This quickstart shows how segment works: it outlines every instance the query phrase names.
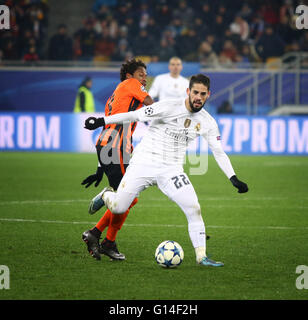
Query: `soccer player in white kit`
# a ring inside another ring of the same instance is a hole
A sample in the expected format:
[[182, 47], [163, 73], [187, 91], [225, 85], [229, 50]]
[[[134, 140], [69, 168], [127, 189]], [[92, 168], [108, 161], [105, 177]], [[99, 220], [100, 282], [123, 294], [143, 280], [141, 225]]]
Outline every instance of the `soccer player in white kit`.
[[183, 68], [182, 62], [180, 58], [176, 57], [172, 57], [169, 61], [168, 67], [170, 72], [159, 75], [155, 77], [149, 91], [149, 95], [154, 99], [157, 97], [158, 101], [166, 99], [187, 98], [186, 90], [189, 85], [189, 80], [181, 75], [180, 74]]
[[121, 123], [141, 121], [150, 121], [149, 129], [135, 149], [126, 172], [122, 179], [116, 193], [109, 187], [105, 188], [96, 196], [92, 200], [89, 207], [89, 213], [93, 214], [104, 205], [114, 214], [123, 214], [141, 191], [153, 185], [157, 185], [160, 190], [180, 207], [187, 217], [189, 235], [196, 254], [196, 260], [198, 264], [206, 266], [223, 266], [223, 262], [217, 262], [207, 257], [206, 252], [206, 240], [205, 227], [196, 193], [188, 177], [182, 168], [188, 143], [200, 135], [205, 138], [219, 166], [237, 189], [240, 194], [248, 191], [248, 186], [237, 178], [230, 161], [223, 149], [221, 144], [219, 130], [216, 122], [203, 107], [210, 94], [210, 79], [201, 73], [191, 77], [186, 99], [164, 100], [132, 112], [118, 114], [102, 118], [89, 117], [85, 123], [85, 128], [93, 130], [98, 127], [113, 123]]

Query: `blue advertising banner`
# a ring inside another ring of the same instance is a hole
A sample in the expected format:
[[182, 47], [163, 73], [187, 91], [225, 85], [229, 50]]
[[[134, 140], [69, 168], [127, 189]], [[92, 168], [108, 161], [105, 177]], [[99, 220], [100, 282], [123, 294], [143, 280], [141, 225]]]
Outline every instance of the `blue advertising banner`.
[[226, 153], [245, 154], [282, 154], [287, 155], [291, 154], [304, 155], [308, 155], [308, 117], [302, 117], [237, 117], [233, 116], [225, 117], [216, 117], [220, 128], [222, 144]]
[[[95, 152], [95, 144], [101, 129], [91, 131], [84, 129], [84, 121], [89, 115], [85, 113], [81, 114], [65, 113], [0, 113], [0, 151], [41, 151], [64, 152]], [[221, 139], [225, 151], [229, 154], [268, 155], [308, 155], [308, 117], [283, 117], [239, 116], [215, 116], [220, 129]], [[194, 144], [189, 146], [188, 152], [207, 153], [207, 142], [200, 139]], [[139, 123], [134, 134], [134, 145], [138, 144], [147, 129], [147, 125]], [[96, 114], [97, 117], [103, 114]]]
[[49, 114], [43, 113], [39, 114], [33, 113], [0, 113], [0, 151], [60, 151], [64, 152], [69, 151], [78, 151], [78, 146], [74, 137], [74, 130], [73, 130], [76, 120], [73, 114]]

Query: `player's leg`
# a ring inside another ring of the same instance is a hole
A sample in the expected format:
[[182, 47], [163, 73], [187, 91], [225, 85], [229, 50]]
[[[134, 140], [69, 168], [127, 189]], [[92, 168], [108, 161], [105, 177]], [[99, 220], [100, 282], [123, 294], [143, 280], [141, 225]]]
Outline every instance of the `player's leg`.
[[[138, 200], [138, 198], [135, 198], [131, 204], [129, 208], [124, 214], [120, 215], [115, 214], [111, 214], [110, 222], [108, 227], [106, 235], [106, 239], [110, 241], [115, 241], [118, 231], [121, 230], [122, 227], [126, 219], [131, 208], [135, 206], [137, 204]], [[110, 212], [111, 212], [109, 209], [107, 210]]]
[[[121, 260], [125, 260], [125, 255], [119, 252], [116, 244], [115, 240], [117, 233], [121, 228], [127, 216], [128, 212], [125, 215], [119, 216], [117, 220], [113, 220], [113, 215], [109, 208], [95, 226], [90, 230], [85, 231], [82, 236], [82, 238], [86, 243], [89, 251], [92, 256], [98, 260], [100, 259], [100, 253], [106, 254], [113, 259]], [[101, 156], [102, 146], [97, 145], [97, 153], [100, 164], [104, 167], [104, 171], [109, 181], [110, 186], [116, 190], [123, 176], [123, 174], [119, 164], [111, 164], [105, 165]], [[94, 213], [101, 208], [104, 204], [99, 194], [95, 202], [92, 200], [91, 204], [89, 208], [89, 213], [93, 214]], [[99, 245], [99, 240], [103, 231], [107, 226], [108, 228], [107, 234], [101, 245]], [[93, 206], [94, 202], [96, 204]], [[126, 169], [126, 165], [124, 169]]]
[[[118, 260], [125, 260], [125, 255], [119, 252], [116, 242], [115, 242], [118, 231], [120, 230], [128, 214], [129, 210], [124, 214], [120, 216], [112, 214], [108, 208], [104, 214], [95, 226], [95, 227], [91, 229], [91, 233], [95, 235], [99, 239], [107, 226], [107, 232], [106, 236], [101, 243], [99, 247], [99, 252], [108, 256], [113, 259]], [[123, 175], [119, 165], [115, 164], [111, 164], [106, 166], [105, 173], [108, 178], [109, 184], [115, 191], [118, 187]], [[105, 205], [99, 194], [98, 197], [99, 206]], [[115, 220], [114, 217], [119, 218]]]
[[[107, 209], [102, 217], [98, 222], [95, 227], [96, 228], [98, 229], [98, 232], [102, 233], [106, 227], [108, 227], [109, 235], [108, 239], [114, 241], [116, 236], [111, 233], [114, 231], [116, 234], [118, 230], [118, 226], [116, 226], [115, 230], [113, 230], [114, 225], [112, 222], [113, 218], [112, 212], [108, 209]], [[120, 165], [116, 164], [111, 164], [107, 166], [106, 165], [105, 173], [108, 178], [109, 184], [115, 191], [118, 187], [120, 182], [124, 175], [121, 170]], [[124, 216], [120, 218], [123, 220]], [[110, 239], [114, 237], [114, 240]], [[125, 219], [124, 219], [122, 224], [123, 224]], [[104, 205], [103, 203], [102, 201], [102, 205]]]
[[138, 199], [139, 198], [135, 198], [128, 209], [126, 210], [124, 214], [113, 214], [109, 209], [107, 210], [111, 213], [110, 218], [110, 223], [109, 223], [107, 231], [106, 236], [102, 242], [101, 243], [99, 252], [108, 256], [113, 259], [120, 260], [124, 260], [126, 256], [122, 253], [120, 253], [117, 247], [116, 240], [115, 242], [116, 238], [118, 232], [122, 227], [126, 219], [131, 208], [137, 203]]
[[[121, 228], [128, 213], [129, 208], [133, 206], [137, 201], [135, 200], [140, 192], [147, 186], [147, 182], [148, 180], [141, 177], [136, 176], [134, 168], [129, 168], [126, 172], [123, 178], [120, 183], [117, 191], [116, 192], [108, 190], [104, 191], [102, 196], [102, 200], [106, 205], [107, 208], [113, 213], [111, 217], [120, 216], [118, 217], [124, 216], [124, 219], [112, 221], [118, 224], [114, 228]], [[121, 260], [125, 259], [125, 256], [123, 254], [119, 254], [114, 241], [113, 242], [105, 238], [100, 247], [99, 252], [109, 256], [114, 259]], [[136, 170], [144, 175], [144, 170]]]
[[[129, 207], [123, 215], [116, 215], [112, 213], [110, 217], [110, 222], [108, 226], [107, 234], [106, 235], [106, 239], [109, 241], [115, 241], [118, 232], [122, 227], [126, 219], [131, 208], [137, 203], [138, 199], [134, 199], [132, 203], [131, 203]], [[115, 190], [117, 190], [123, 177], [128, 166], [128, 165], [124, 164], [123, 167], [120, 166], [120, 168], [115, 167], [110, 169], [112, 170], [110, 175], [111, 177], [115, 177], [115, 179], [110, 179], [110, 185]], [[116, 183], [116, 187], [111, 184], [112, 182], [111, 180], [116, 180], [115, 183]]]
[[202, 217], [200, 205], [195, 191], [187, 175], [179, 170], [173, 174], [163, 175], [158, 180], [158, 186], [163, 193], [165, 194], [180, 207], [186, 216], [188, 223], [188, 230], [190, 238], [196, 254], [196, 261], [200, 264], [204, 265], [221, 266], [224, 264], [220, 263], [216, 263], [215, 261], [208, 259], [206, 252], [206, 240], [205, 225]]
[[206, 246], [205, 227], [203, 219], [201, 213], [201, 209], [194, 189], [192, 186], [190, 181], [186, 175], [187, 174], [181, 173], [175, 173], [165, 178], [158, 180], [158, 186], [161, 191], [165, 194], [180, 207], [185, 214], [188, 222], [188, 229], [190, 238], [194, 248], [196, 249], [196, 258], [200, 259], [204, 256], [206, 256]]
[[[109, 224], [110, 218], [111, 213], [105, 212], [104, 216], [101, 218], [99, 222], [96, 226], [89, 230], [86, 230], [82, 235], [82, 240], [86, 243], [88, 251], [96, 260], [100, 260], [101, 258], [100, 253], [100, 249], [99, 240], [101, 236], [102, 230]], [[101, 166], [102, 168], [103, 166], [105, 174], [106, 168], [105, 164], [101, 161], [101, 160], [99, 156], [101, 148], [103, 147], [99, 146], [96, 146], [98, 157]], [[89, 213], [93, 214], [97, 211], [96, 210], [91, 212], [89, 207]]]
[[[112, 213], [111, 223], [113, 228], [116, 232], [121, 228], [128, 214], [129, 210], [137, 201], [137, 197], [140, 191], [144, 189], [143, 184], [145, 183], [138, 179], [133, 176], [132, 171], [128, 170], [127, 169], [126, 173], [120, 183], [119, 187], [116, 192], [114, 191], [108, 191], [104, 192], [101, 199], [105, 202], [106, 206]], [[100, 252], [109, 256], [112, 257], [110, 254], [110, 249], [112, 249], [112, 242], [106, 237], [101, 244]], [[107, 232], [107, 236], [110, 229], [110, 226]], [[117, 234], [114, 231], [112, 236]], [[135, 185], [137, 181], [140, 185]]]
[[[99, 260], [101, 259], [100, 254], [100, 249], [99, 240], [101, 236], [102, 232], [102, 227], [105, 227], [110, 220], [110, 216], [108, 216], [109, 212], [105, 212], [104, 216], [100, 219], [99, 223], [94, 227], [91, 229], [86, 231], [82, 234], [82, 238], [83, 240], [86, 244], [89, 252], [95, 259]], [[100, 193], [93, 199], [92, 200], [89, 207], [89, 212], [94, 212], [98, 210], [97, 208], [99, 208], [105, 204], [101, 198], [101, 193]], [[119, 253], [118, 250], [114, 250], [114, 255], [113, 259], [117, 259], [121, 260], [125, 259], [125, 256]], [[109, 187], [103, 189], [104, 192], [108, 188], [112, 189]]]
[[[107, 231], [106, 236], [101, 243], [99, 248], [99, 252], [104, 254], [112, 258], [112, 259], [123, 260], [125, 259], [125, 255], [119, 252], [115, 241], [119, 230], [121, 229], [126, 219], [131, 208], [136, 204], [138, 199], [134, 199], [127, 210], [123, 214], [119, 215], [114, 215], [108, 208], [102, 217], [98, 222], [95, 227], [91, 229], [91, 233], [95, 235], [99, 239], [103, 231], [107, 226]], [[120, 165], [119, 163], [112, 163], [105, 166], [105, 173], [108, 178], [109, 184], [114, 190], [117, 190], [127, 168], [127, 164]], [[95, 212], [104, 204], [100, 194], [94, 198], [95, 200], [91, 202], [90, 210], [95, 203], [93, 212]], [[97, 146], [97, 153], [101, 163], [103, 165], [103, 159], [101, 159], [102, 152], [101, 152], [101, 146]]]
[[122, 215], [128, 210], [134, 199], [138, 197], [139, 193], [149, 186], [151, 185], [151, 179], [144, 176], [146, 171], [142, 166], [134, 165], [136, 166], [131, 165], [127, 169], [125, 174], [122, 179], [116, 192], [113, 192], [108, 190], [101, 196], [107, 208], [111, 210], [112, 213], [118, 215]]

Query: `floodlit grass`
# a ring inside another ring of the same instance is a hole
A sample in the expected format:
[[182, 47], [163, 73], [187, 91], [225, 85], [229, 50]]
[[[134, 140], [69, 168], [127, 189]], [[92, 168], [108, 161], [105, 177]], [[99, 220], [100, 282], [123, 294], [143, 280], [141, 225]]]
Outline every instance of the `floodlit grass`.
[[[96, 158], [95, 154], [35, 153], [0, 153], [0, 265], [7, 265], [10, 270], [10, 290], [0, 290], [0, 299], [91, 299], [118, 300], [135, 299], [141, 300], [176, 299], [308, 299], [308, 290], [297, 290], [295, 283], [298, 276], [295, 272], [297, 265], [308, 265], [308, 159], [304, 157], [230, 156], [238, 177], [249, 184], [249, 193], [240, 195], [223, 174], [211, 156], [209, 160], [209, 170], [205, 175], [190, 177], [198, 195], [207, 232], [211, 237], [207, 244], [207, 250], [211, 257], [225, 263], [224, 268], [209, 268], [196, 265], [194, 253], [188, 234], [186, 218], [179, 208], [155, 187], [150, 188], [141, 194], [139, 202], [131, 211], [117, 239], [118, 247], [126, 256], [127, 260], [122, 262], [112, 261], [103, 255], [101, 261], [94, 260], [87, 252], [85, 245], [81, 240], [82, 232], [94, 226], [104, 210], [91, 217], [87, 212], [89, 200], [108, 183], [105, 177], [99, 188], [90, 187], [86, 189], [80, 185], [81, 180], [95, 170]], [[181, 266], [176, 269], [164, 269], [155, 264], [154, 253], [157, 245], [166, 239], [178, 241], [184, 249], [185, 257]]]

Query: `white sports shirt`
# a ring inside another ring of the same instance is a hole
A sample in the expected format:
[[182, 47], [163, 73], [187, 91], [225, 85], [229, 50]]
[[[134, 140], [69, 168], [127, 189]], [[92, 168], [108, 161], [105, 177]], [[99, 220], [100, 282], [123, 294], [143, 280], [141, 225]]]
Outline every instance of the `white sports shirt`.
[[163, 100], [135, 111], [113, 115], [104, 118], [106, 124], [121, 123], [126, 123], [139, 121], [143, 122], [150, 121], [148, 130], [134, 151], [129, 164], [146, 164], [182, 166], [184, 161], [188, 144], [198, 136], [201, 135], [208, 141], [208, 144], [218, 164], [225, 174], [229, 178], [235, 174], [228, 156], [226, 154], [222, 148], [218, 126], [215, 120], [208, 112], [203, 109], [195, 114], [188, 111], [185, 105], [185, 99], [176, 99], [172, 100]]
[[153, 98], [158, 98], [159, 102], [161, 100], [167, 99], [186, 98], [187, 96], [186, 90], [189, 86], [189, 80], [180, 75], [176, 78], [172, 77], [169, 73], [159, 75], [155, 78], [149, 91], [149, 95]]

